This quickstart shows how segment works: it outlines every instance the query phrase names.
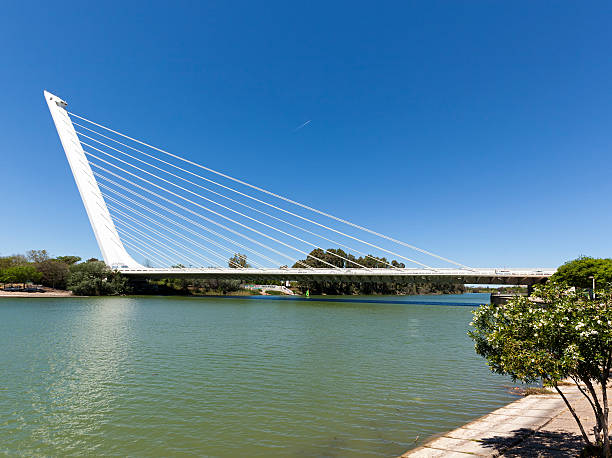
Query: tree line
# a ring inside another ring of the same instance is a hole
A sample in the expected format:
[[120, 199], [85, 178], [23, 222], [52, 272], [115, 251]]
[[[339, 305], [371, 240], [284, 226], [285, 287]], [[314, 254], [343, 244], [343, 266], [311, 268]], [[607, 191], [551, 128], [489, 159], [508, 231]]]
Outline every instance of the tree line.
[[120, 274], [109, 269], [104, 262], [93, 257], [81, 263], [81, 257], [75, 256], [62, 256], [52, 257], [47, 251], [43, 250], [31, 250], [23, 254], [0, 257], [0, 284], [23, 284], [32, 283], [56, 289], [67, 289], [78, 295], [108, 295], [125, 294], [131, 291], [128, 280]]
[[[67, 289], [78, 295], [105, 295], [128, 294], [134, 291], [134, 286], [122, 275], [109, 269], [104, 263], [93, 257], [84, 261], [78, 256], [69, 255], [53, 257], [44, 250], [31, 250], [26, 253], [0, 257], [0, 284], [23, 284], [32, 283], [58, 289]], [[384, 294], [389, 295], [432, 294], [454, 294], [466, 292], [464, 285], [445, 282], [415, 280], [407, 283], [391, 282], [371, 283], [310, 281], [306, 282], [296, 282], [296, 286], [303, 291], [310, 290], [311, 294], [352, 295]], [[582, 288], [591, 288], [593, 279], [601, 287], [612, 286], [612, 260], [583, 256], [562, 265], [552, 277], [554, 282]], [[315, 249], [304, 259], [296, 262], [292, 267], [301, 268], [307, 266], [317, 268], [331, 268], [325, 262], [341, 268], [383, 268], [391, 266], [401, 268], [405, 265], [397, 261], [371, 255], [357, 257], [340, 249]], [[216, 292], [223, 294], [241, 290], [241, 282], [237, 280], [168, 279], [152, 282], [158, 292], [172, 292], [176, 294]], [[237, 253], [228, 262], [229, 267], [240, 268], [250, 267], [245, 254]]]
[[[394, 282], [354, 282], [304, 281], [298, 282], [298, 287], [303, 290], [309, 290], [311, 294], [346, 295], [404, 295], [427, 294], [459, 294], [465, 292], [465, 285], [448, 282], [410, 279], [410, 281]], [[339, 248], [337, 249], [332, 248], [325, 250], [318, 248], [311, 251], [305, 259], [299, 260], [292, 266], [296, 268], [303, 268], [307, 267], [320, 268], [330, 268], [334, 267], [358, 269], [365, 268], [405, 268], [405, 264], [396, 260], [389, 260], [385, 257], [378, 257], [371, 254], [358, 257]]]
[[310, 267], [317, 268], [334, 268], [332, 267], [344, 268], [405, 268], [405, 264], [394, 260], [389, 261], [384, 257], [378, 257], [370, 254], [358, 257], [339, 248], [337, 249], [331, 248], [324, 250], [320, 248], [316, 248], [309, 253], [305, 259], [296, 261], [293, 267], [298, 268]]

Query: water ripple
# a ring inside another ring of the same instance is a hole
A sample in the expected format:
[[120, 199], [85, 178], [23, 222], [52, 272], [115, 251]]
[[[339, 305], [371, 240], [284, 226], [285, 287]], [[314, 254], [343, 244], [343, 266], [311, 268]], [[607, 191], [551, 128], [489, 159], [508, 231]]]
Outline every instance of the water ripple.
[[[501, 387], [508, 382], [490, 373], [466, 336], [471, 307], [449, 307], [401, 303], [395, 297], [373, 302], [259, 301], [255, 300], [163, 298], [90, 298], [86, 299], [6, 300], [0, 302], [0, 361], [2, 384], [0, 391], [0, 453], [11, 455], [263, 456], [395, 456], [412, 446], [415, 436], [424, 437], [460, 425], [513, 399]], [[437, 296], [434, 301], [454, 300]], [[453, 301], [467, 302], [465, 297]]]

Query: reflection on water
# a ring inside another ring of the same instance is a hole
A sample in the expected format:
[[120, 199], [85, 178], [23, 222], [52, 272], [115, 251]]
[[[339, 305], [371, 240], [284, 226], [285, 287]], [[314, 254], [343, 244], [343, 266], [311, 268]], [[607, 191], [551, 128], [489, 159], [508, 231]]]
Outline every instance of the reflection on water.
[[[0, 454], [55, 455], [78, 454], [252, 456], [394, 456], [413, 446], [414, 439], [452, 428], [512, 400], [502, 387], [508, 381], [490, 374], [483, 360], [476, 356], [466, 333], [472, 307], [451, 307], [402, 303], [396, 298], [384, 298], [380, 303], [176, 298], [53, 298], [44, 299], [5, 299], [0, 302], [0, 366], [3, 372], [0, 393]], [[461, 297], [437, 296], [418, 300], [480, 303], [485, 297], [466, 295]]]

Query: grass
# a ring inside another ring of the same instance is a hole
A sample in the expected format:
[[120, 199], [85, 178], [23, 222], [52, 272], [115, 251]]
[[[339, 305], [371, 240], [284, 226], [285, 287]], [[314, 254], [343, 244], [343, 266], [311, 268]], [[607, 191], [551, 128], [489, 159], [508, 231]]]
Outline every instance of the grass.
[[549, 390], [548, 388], [540, 387], [529, 387], [525, 389], [523, 394], [524, 396], [535, 395], [539, 395], [554, 394], [553, 391]]
[[508, 387], [508, 391], [512, 394], [518, 396], [542, 395], [554, 394], [555, 393], [547, 388], [541, 387], [525, 387], [527, 388], [519, 387]]

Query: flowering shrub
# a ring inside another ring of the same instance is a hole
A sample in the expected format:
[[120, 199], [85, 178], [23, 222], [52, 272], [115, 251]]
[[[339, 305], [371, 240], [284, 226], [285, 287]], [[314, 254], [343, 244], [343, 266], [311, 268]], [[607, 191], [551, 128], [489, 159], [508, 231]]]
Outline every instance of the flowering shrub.
[[608, 420], [607, 384], [612, 363], [612, 290], [598, 290], [597, 299], [591, 300], [582, 290], [571, 290], [562, 284], [549, 283], [537, 288], [530, 298], [519, 296], [502, 305], [483, 305], [474, 312], [473, 329], [468, 335], [475, 341], [475, 351], [486, 359], [492, 371], [511, 376], [514, 381], [518, 380], [529, 383], [541, 380], [544, 386], [553, 387], [562, 397], [577, 422], [586, 443], [592, 445], [571, 404], [558, 387], [559, 382], [568, 378], [574, 381], [580, 391], [588, 400], [594, 411], [596, 423], [593, 429], [597, 443], [602, 447], [605, 456], [610, 457], [610, 446]]

